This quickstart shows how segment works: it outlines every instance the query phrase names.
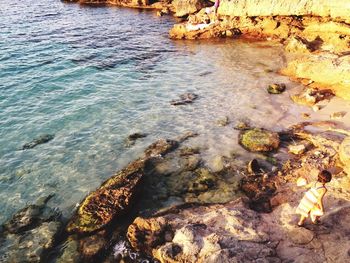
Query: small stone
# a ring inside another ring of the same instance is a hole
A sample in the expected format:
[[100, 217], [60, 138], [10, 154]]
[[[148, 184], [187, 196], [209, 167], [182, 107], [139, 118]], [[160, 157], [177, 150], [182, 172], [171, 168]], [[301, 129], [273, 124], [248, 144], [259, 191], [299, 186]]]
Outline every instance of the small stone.
[[311, 117], [310, 114], [306, 113], [302, 113], [301, 116], [305, 119], [309, 119]]
[[343, 111], [341, 112], [335, 112], [330, 115], [330, 118], [333, 120], [341, 119], [348, 113]]
[[318, 112], [321, 108], [321, 106], [319, 105], [313, 105], [312, 108], [314, 112]]
[[289, 145], [288, 147], [288, 151], [293, 154], [298, 155], [303, 154], [306, 150], [306, 149], [305, 145], [301, 144], [302, 145]]
[[245, 130], [250, 129], [250, 125], [246, 122], [244, 121], [240, 121], [235, 125], [234, 129], [239, 130]]
[[177, 106], [178, 105], [183, 105], [191, 103], [198, 98], [198, 95], [197, 95], [193, 93], [185, 93], [181, 95], [180, 94], [180, 99], [176, 100], [172, 100], [171, 103], [171, 105]]
[[217, 122], [216, 122], [218, 126], [222, 126], [223, 127], [228, 125], [229, 123], [229, 119], [226, 115], [224, 118], [217, 120]]
[[23, 145], [22, 150], [31, 149], [37, 146], [38, 145], [46, 143], [54, 139], [54, 135], [50, 134], [43, 134], [45, 135], [40, 135], [39, 137], [35, 139], [30, 142]]
[[268, 86], [267, 90], [269, 94], [280, 94], [284, 92], [286, 88], [286, 85], [284, 84], [272, 84]]

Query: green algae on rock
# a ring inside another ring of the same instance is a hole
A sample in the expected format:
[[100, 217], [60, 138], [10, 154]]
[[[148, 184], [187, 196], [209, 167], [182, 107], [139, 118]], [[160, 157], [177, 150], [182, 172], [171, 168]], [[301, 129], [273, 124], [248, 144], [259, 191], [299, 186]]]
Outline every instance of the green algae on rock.
[[258, 128], [253, 128], [255, 129], [245, 130], [247, 131], [242, 131], [239, 136], [239, 144], [247, 150], [253, 152], [267, 152], [275, 150], [279, 147], [280, 141], [278, 133], [273, 132]]

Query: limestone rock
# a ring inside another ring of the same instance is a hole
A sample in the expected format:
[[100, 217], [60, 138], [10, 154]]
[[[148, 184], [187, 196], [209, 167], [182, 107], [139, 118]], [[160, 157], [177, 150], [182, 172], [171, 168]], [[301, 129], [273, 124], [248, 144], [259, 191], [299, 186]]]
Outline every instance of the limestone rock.
[[249, 151], [254, 152], [267, 152], [271, 151], [276, 150], [279, 146], [280, 141], [278, 133], [273, 132], [262, 129], [256, 128], [255, 129], [251, 129], [243, 131], [240, 133], [239, 140], [240, 145], [242, 146]]
[[175, 16], [180, 17], [182, 17], [197, 12], [203, 8], [207, 7], [208, 6], [213, 5], [210, 1], [206, 0], [173, 0], [172, 3], [173, 6], [175, 11]]
[[319, 16], [348, 19], [350, 12], [350, 6], [346, 4], [343, 0], [311, 0], [307, 1], [291, 0], [287, 2], [283, 1], [259, 0], [242, 0], [238, 1], [222, 0], [218, 11], [220, 15], [227, 16], [274, 16], [278, 15], [283, 16], [289, 16], [293, 15], [298, 16], [309, 16], [307, 15]]
[[335, 55], [327, 54], [320, 54], [316, 55], [312, 55], [304, 57], [291, 61], [286, 68], [281, 71], [284, 74], [289, 76], [298, 78], [311, 80], [315, 82], [314, 86], [324, 87], [332, 90], [336, 95], [345, 99], [350, 100], [350, 56], [347, 55], [339, 57]]
[[299, 155], [305, 152], [306, 150], [306, 149], [305, 145], [301, 144], [299, 145], [289, 145], [288, 147], [288, 151], [293, 154], [298, 155]]

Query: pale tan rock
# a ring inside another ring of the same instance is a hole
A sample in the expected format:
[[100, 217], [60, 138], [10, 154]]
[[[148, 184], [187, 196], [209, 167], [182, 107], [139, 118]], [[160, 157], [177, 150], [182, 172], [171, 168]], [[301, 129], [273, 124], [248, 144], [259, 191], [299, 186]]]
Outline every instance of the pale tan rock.
[[294, 15], [302, 16], [306, 15], [321, 16], [329, 16], [335, 18], [340, 17], [338, 18], [348, 19], [350, 12], [350, 1], [346, 0], [292, 0], [288, 1], [270, 0], [222, 0], [218, 11], [220, 15], [233, 16], [274, 16], [279, 15], [283, 16]]
[[305, 145], [301, 144], [302, 145], [289, 145], [288, 147], [288, 151], [293, 154], [298, 155], [304, 153], [306, 149]]
[[284, 74], [293, 77], [311, 80], [318, 84], [321, 87], [326, 87], [334, 91], [336, 95], [345, 99], [350, 100], [350, 56], [345, 56], [339, 57], [335, 55], [323, 53], [324, 54], [313, 55], [307, 56], [290, 62], [287, 67], [281, 71]]

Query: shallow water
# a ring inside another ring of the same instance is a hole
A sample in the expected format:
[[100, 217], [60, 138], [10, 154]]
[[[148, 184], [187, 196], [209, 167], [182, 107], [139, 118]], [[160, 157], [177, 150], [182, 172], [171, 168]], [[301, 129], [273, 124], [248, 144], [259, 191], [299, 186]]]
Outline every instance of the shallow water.
[[[237, 40], [195, 41], [171, 41], [166, 33], [174, 22], [168, 17], [157, 18], [153, 12], [143, 12], [127, 9], [101, 7], [92, 8], [46, 0], [41, 1], [27, 0], [9, 4], [0, 2], [0, 185], [0, 224], [12, 215], [15, 211], [45, 195], [55, 193], [51, 206], [58, 206], [67, 217], [83, 197], [116, 171], [141, 154], [144, 148], [158, 138], [172, 138], [190, 129], [201, 134], [189, 143], [207, 149], [202, 153], [209, 166], [211, 159], [218, 155], [227, 155], [238, 152], [248, 156], [237, 144], [237, 132], [232, 128], [238, 119], [249, 119], [253, 125], [278, 130], [300, 120], [300, 113], [308, 110], [303, 107], [290, 104], [289, 95], [298, 89], [298, 85], [275, 73], [286, 62], [280, 45], [272, 46], [262, 42], [252, 43]], [[172, 107], [169, 102], [185, 92], [195, 92], [200, 98], [190, 105]], [[55, 138], [51, 141], [28, 150], [20, 150], [24, 144], [43, 134], [54, 134]], [[288, 91], [281, 95], [269, 96], [264, 88], [273, 81], [287, 83]], [[125, 147], [125, 138], [133, 132], [143, 132], [149, 134], [130, 148]], [[220, 128], [216, 122], [226, 116], [230, 119], [230, 124]]]

